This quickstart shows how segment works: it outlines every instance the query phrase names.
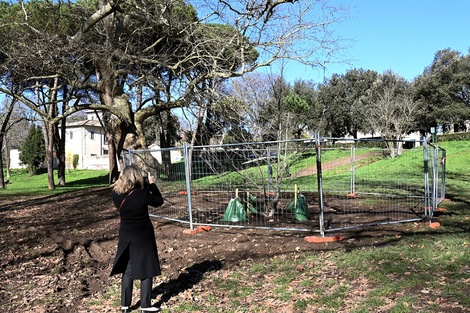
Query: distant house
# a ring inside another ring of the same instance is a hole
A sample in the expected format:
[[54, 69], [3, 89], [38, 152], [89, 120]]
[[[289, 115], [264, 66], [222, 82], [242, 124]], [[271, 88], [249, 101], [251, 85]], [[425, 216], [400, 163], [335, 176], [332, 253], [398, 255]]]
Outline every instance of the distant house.
[[[73, 155], [78, 155], [78, 169], [109, 169], [108, 148], [104, 130], [96, 116], [95, 111], [86, 111], [87, 119], [66, 124], [66, 136], [65, 140], [66, 158], [67, 166], [72, 166]], [[10, 169], [21, 168], [26, 168], [20, 161], [19, 158], [20, 151], [16, 149], [12, 149], [10, 152]], [[54, 159], [54, 167], [57, 163]], [[45, 167], [44, 163], [41, 167]]]
[[[151, 155], [157, 160], [159, 164], [162, 164], [162, 152], [160, 146], [156, 145], [157, 144], [153, 144], [149, 146], [149, 147]], [[183, 159], [182, 150], [178, 149], [171, 149], [170, 152], [170, 161], [171, 163], [175, 163], [183, 161]]]
[[[409, 149], [414, 148], [421, 145], [420, 141], [421, 137], [419, 132], [412, 132], [414, 133], [407, 134], [402, 137], [403, 148], [405, 149]], [[376, 135], [375, 138], [373, 134], [368, 134], [358, 133], [358, 139], [381, 139], [380, 134], [376, 134]]]
[[74, 155], [78, 155], [78, 169], [109, 169], [108, 148], [105, 132], [94, 111], [86, 111], [87, 118], [88, 119], [66, 124], [66, 139], [65, 144], [66, 154], [66, 158], [70, 157]]
[[11, 149], [10, 152], [10, 169], [15, 169], [26, 168], [26, 166], [25, 165], [21, 163], [19, 156], [20, 155], [20, 151], [17, 149]]

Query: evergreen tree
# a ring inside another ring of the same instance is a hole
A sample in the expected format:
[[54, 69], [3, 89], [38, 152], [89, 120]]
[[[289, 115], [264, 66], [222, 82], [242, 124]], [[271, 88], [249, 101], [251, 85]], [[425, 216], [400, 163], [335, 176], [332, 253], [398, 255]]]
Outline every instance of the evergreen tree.
[[45, 148], [45, 144], [42, 132], [41, 127], [36, 125], [32, 125], [29, 131], [28, 135], [22, 148], [19, 157], [21, 162], [26, 165], [30, 175], [35, 175], [40, 165], [44, 160], [46, 153]]

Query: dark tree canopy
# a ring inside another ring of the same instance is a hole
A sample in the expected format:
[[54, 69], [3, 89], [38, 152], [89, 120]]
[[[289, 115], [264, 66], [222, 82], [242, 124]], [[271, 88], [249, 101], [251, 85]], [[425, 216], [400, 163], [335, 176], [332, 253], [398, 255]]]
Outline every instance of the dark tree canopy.
[[319, 85], [317, 102], [319, 106], [323, 108], [326, 125], [324, 129], [334, 137], [350, 136], [357, 138], [359, 132], [367, 132], [371, 130], [366, 121], [368, 103], [370, 102], [370, 90], [377, 79], [378, 73], [374, 71], [359, 69], [351, 69], [343, 75], [333, 75], [330, 80]]
[[27, 166], [30, 175], [35, 175], [41, 164], [44, 160], [45, 156], [45, 144], [43, 136], [41, 127], [33, 124], [30, 129], [27, 137], [20, 152], [20, 161]]
[[458, 52], [450, 49], [446, 49], [436, 52], [433, 62], [414, 82], [414, 88], [415, 100], [419, 103], [423, 110], [419, 120], [419, 128], [423, 133], [438, 125], [444, 125], [444, 130], [449, 129], [456, 130], [465, 129], [463, 126], [464, 121], [470, 118], [470, 54], [464, 57]]

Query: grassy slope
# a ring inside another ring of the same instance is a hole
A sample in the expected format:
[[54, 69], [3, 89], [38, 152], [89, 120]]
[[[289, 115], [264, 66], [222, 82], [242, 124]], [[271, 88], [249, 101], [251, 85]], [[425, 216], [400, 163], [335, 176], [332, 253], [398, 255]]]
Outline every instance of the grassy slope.
[[[207, 308], [207, 303], [199, 305], [181, 299], [180, 305], [172, 308], [172, 312], [198, 312], [202, 310], [209, 312], [270, 312], [279, 311], [264, 305], [271, 302], [299, 312], [467, 312], [470, 303], [470, 141], [443, 142], [440, 144], [447, 152], [447, 200], [440, 205], [449, 211], [437, 219], [442, 226], [434, 230], [424, 225], [404, 225], [401, 234], [376, 238], [374, 245], [363, 247], [353, 240], [344, 242], [344, 249], [322, 253], [307, 253], [297, 256], [281, 256], [260, 262], [246, 261], [236, 269], [229, 269], [225, 279], [221, 280], [220, 273], [208, 276], [203, 286], [195, 296], [209, 301], [218, 297], [212, 290], [227, 290], [230, 299], [226, 299], [222, 309], [214, 303]], [[246, 303], [253, 294], [257, 296], [245, 311], [241, 310], [240, 303]], [[253, 283], [253, 275], [264, 278], [262, 284]], [[387, 166], [392, 166], [397, 161], [389, 160]], [[266, 290], [267, 286], [271, 286], [271, 290]]]

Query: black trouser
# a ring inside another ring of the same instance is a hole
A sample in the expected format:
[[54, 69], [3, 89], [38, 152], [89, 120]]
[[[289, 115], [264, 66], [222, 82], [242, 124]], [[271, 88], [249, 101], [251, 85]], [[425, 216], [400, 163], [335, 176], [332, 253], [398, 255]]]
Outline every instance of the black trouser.
[[[121, 294], [121, 306], [127, 307], [131, 306], [132, 298], [133, 283], [130, 260], [125, 271], [126, 272], [122, 275]], [[141, 307], [146, 308], [151, 307], [152, 278], [150, 277], [145, 279], [141, 279], [140, 296], [141, 294]]]

